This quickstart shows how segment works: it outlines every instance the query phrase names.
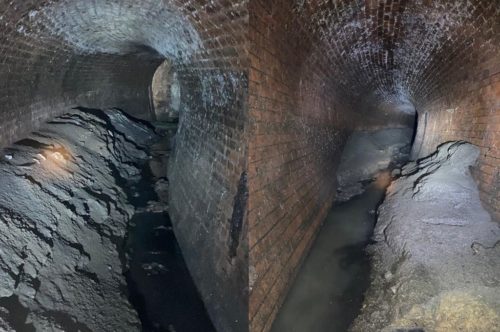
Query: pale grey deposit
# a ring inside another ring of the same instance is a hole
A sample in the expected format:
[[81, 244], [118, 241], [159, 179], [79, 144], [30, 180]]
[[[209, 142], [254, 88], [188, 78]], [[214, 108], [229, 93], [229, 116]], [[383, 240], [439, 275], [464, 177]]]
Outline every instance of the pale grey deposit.
[[336, 200], [339, 202], [347, 201], [353, 196], [361, 194], [364, 190], [364, 182], [370, 181], [377, 176], [379, 172], [401, 164], [408, 160], [411, 145], [412, 133], [412, 128], [391, 128], [387, 129], [356, 131], [350, 136], [343, 151], [337, 175], [338, 185], [338, 193]]
[[149, 158], [145, 148], [155, 137], [154, 131], [148, 126], [131, 119], [120, 110], [76, 110], [50, 121], [39, 131], [1, 151], [0, 164], [0, 331], [140, 331], [140, 323], [136, 312], [127, 299], [125, 279], [123, 273], [126, 261], [122, 249], [128, 222], [134, 212], [123, 187], [139, 179], [141, 165]]
[[402, 168], [402, 175], [388, 187], [385, 201], [378, 210], [378, 218], [374, 236], [375, 244], [368, 246], [372, 261], [372, 282], [365, 299], [362, 312], [352, 327], [352, 331], [404, 331], [417, 328], [421, 331], [462, 331], [465, 326], [468, 331], [500, 331], [500, 227], [482, 207], [477, 186], [471, 175], [470, 167], [475, 165], [479, 152], [477, 147], [465, 142], [450, 142], [440, 146], [435, 153], [424, 159], [410, 163]]

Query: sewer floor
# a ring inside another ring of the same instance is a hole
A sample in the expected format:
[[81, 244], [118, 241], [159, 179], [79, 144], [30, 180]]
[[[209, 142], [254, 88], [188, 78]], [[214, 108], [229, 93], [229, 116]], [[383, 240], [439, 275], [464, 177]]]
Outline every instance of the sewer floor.
[[[164, 139], [152, 147], [152, 161], [144, 168], [141, 181], [130, 188], [129, 199], [138, 210], [130, 221], [125, 251], [127, 256], [126, 261], [128, 268], [126, 275], [128, 286], [129, 298], [139, 314], [144, 332], [208, 332], [215, 331], [183, 258], [182, 253], [173, 231], [171, 222], [167, 210], [160, 208], [168, 204], [154, 192], [159, 180], [167, 184], [167, 175], [166, 171], [172, 133], [175, 127], [166, 133]], [[158, 127], [163, 124], [154, 124]]]
[[376, 180], [368, 185], [363, 193], [346, 202], [333, 206], [298, 274], [273, 325], [272, 332], [301, 332], [305, 331], [326, 332], [334, 332], [347, 331], [351, 323], [358, 314], [362, 304], [364, 292], [369, 287], [370, 263], [364, 248], [369, 244], [376, 220], [375, 212], [384, 197], [385, 189], [391, 181], [389, 173], [384, 172], [379, 174]]

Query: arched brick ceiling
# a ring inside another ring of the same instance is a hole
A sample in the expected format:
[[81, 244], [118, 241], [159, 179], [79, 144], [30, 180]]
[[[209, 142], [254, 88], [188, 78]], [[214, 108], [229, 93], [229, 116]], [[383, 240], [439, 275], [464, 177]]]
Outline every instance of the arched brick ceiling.
[[39, 26], [47, 28], [51, 33], [59, 36], [82, 52], [94, 53], [124, 54], [148, 50], [173, 59], [180, 58], [186, 58], [202, 46], [200, 38], [196, 30], [180, 9], [169, 2], [163, 1], [137, 1], [133, 2], [115, 1], [93, 1], [63, 0], [43, 8], [39, 11], [33, 10], [28, 14]]
[[496, 0], [490, 1], [471, 0], [465, 1], [429, 0], [366, 0], [338, 1], [322, 0], [312, 1], [296, 0], [294, 10], [309, 32], [317, 41], [316, 52], [326, 53], [331, 60], [332, 82], [339, 89], [352, 96], [364, 96], [374, 93], [380, 98], [410, 101], [419, 104], [445, 91], [448, 84], [452, 81], [462, 78], [475, 69], [479, 62], [498, 56], [500, 29], [500, 2]]
[[191, 73], [195, 80], [212, 81], [212, 75], [204, 76], [203, 70], [241, 68], [245, 65], [245, 43], [242, 37], [247, 24], [246, 1], [179, 1], [163, 0], [157, 1], [101, 0], [34, 0], [14, 1], [0, 0], [0, 96], [3, 106], [0, 112], [0, 143], [5, 145], [21, 137], [49, 118], [59, 114], [66, 108], [81, 105], [92, 107], [108, 107], [117, 106], [128, 110], [138, 116], [147, 117], [147, 89], [155, 69], [165, 57]]

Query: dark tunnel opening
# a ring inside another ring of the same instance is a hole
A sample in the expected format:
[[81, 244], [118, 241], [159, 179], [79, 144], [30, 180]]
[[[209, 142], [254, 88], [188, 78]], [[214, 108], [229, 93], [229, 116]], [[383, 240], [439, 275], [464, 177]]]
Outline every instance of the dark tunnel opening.
[[76, 0], [0, 1], [0, 331], [219, 331], [223, 332], [340, 331], [494, 331], [500, 324], [500, 222], [500, 114], [500, 5], [498, 1], [314, 0], [124, 0], [90, 1]]

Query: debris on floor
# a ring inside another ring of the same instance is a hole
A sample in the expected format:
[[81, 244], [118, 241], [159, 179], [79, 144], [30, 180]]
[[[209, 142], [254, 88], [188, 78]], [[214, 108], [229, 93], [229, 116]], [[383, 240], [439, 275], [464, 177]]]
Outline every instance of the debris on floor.
[[419, 329], [423, 331], [482, 331], [487, 332], [500, 331], [500, 225], [492, 220], [481, 204], [477, 187], [470, 173], [470, 167], [474, 165], [479, 154], [479, 148], [464, 142], [450, 142], [441, 145], [435, 153], [424, 159], [405, 165], [401, 170], [401, 177], [393, 182], [387, 191], [387, 197], [378, 210], [379, 215], [374, 236], [375, 244], [371, 245], [368, 250], [372, 258], [372, 283], [365, 297], [362, 312], [351, 327], [351, 331], [403, 331]]
[[176, 126], [160, 128], [136, 119], [117, 109], [103, 111], [80, 108], [58, 117], [43, 126], [41, 130], [3, 150], [0, 162], [0, 284], [0, 331], [146, 331], [213, 331], [210, 320], [185, 264], [173, 233], [168, 214], [168, 191], [167, 166], [171, 137], [175, 134]]
[[121, 250], [127, 230], [127, 224], [134, 211], [125, 190], [126, 184], [136, 182], [140, 176], [141, 165], [148, 161], [147, 147], [155, 138], [156, 134], [152, 128], [116, 109], [103, 111], [86, 109], [74, 110], [47, 123], [37, 132], [4, 150], [5, 159], [0, 160], [0, 273], [0, 330], [9, 331], [102, 331], [104, 325], [108, 331], [141, 331], [141, 323], [124, 290], [126, 283], [123, 273], [125, 261]]
[[336, 201], [341, 202], [347, 201], [354, 196], [361, 194], [366, 186], [366, 182], [370, 181], [378, 175], [378, 173], [392, 167], [400, 165], [408, 160], [413, 132], [412, 128], [391, 128], [366, 131], [355, 131], [349, 138], [343, 151], [339, 168], [337, 172], [338, 186]]
[[181, 331], [186, 332], [197, 331], [210, 332], [215, 330], [184, 260], [175, 236], [168, 211], [169, 192], [168, 171], [168, 164], [173, 138], [177, 130], [177, 124], [157, 122], [153, 124], [161, 138], [150, 147], [151, 157], [147, 165], [143, 168], [141, 180], [137, 185], [139, 195], [133, 200], [137, 210], [131, 220], [125, 248], [128, 258], [126, 275], [132, 302], [138, 311], [144, 332], [170, 332]]

